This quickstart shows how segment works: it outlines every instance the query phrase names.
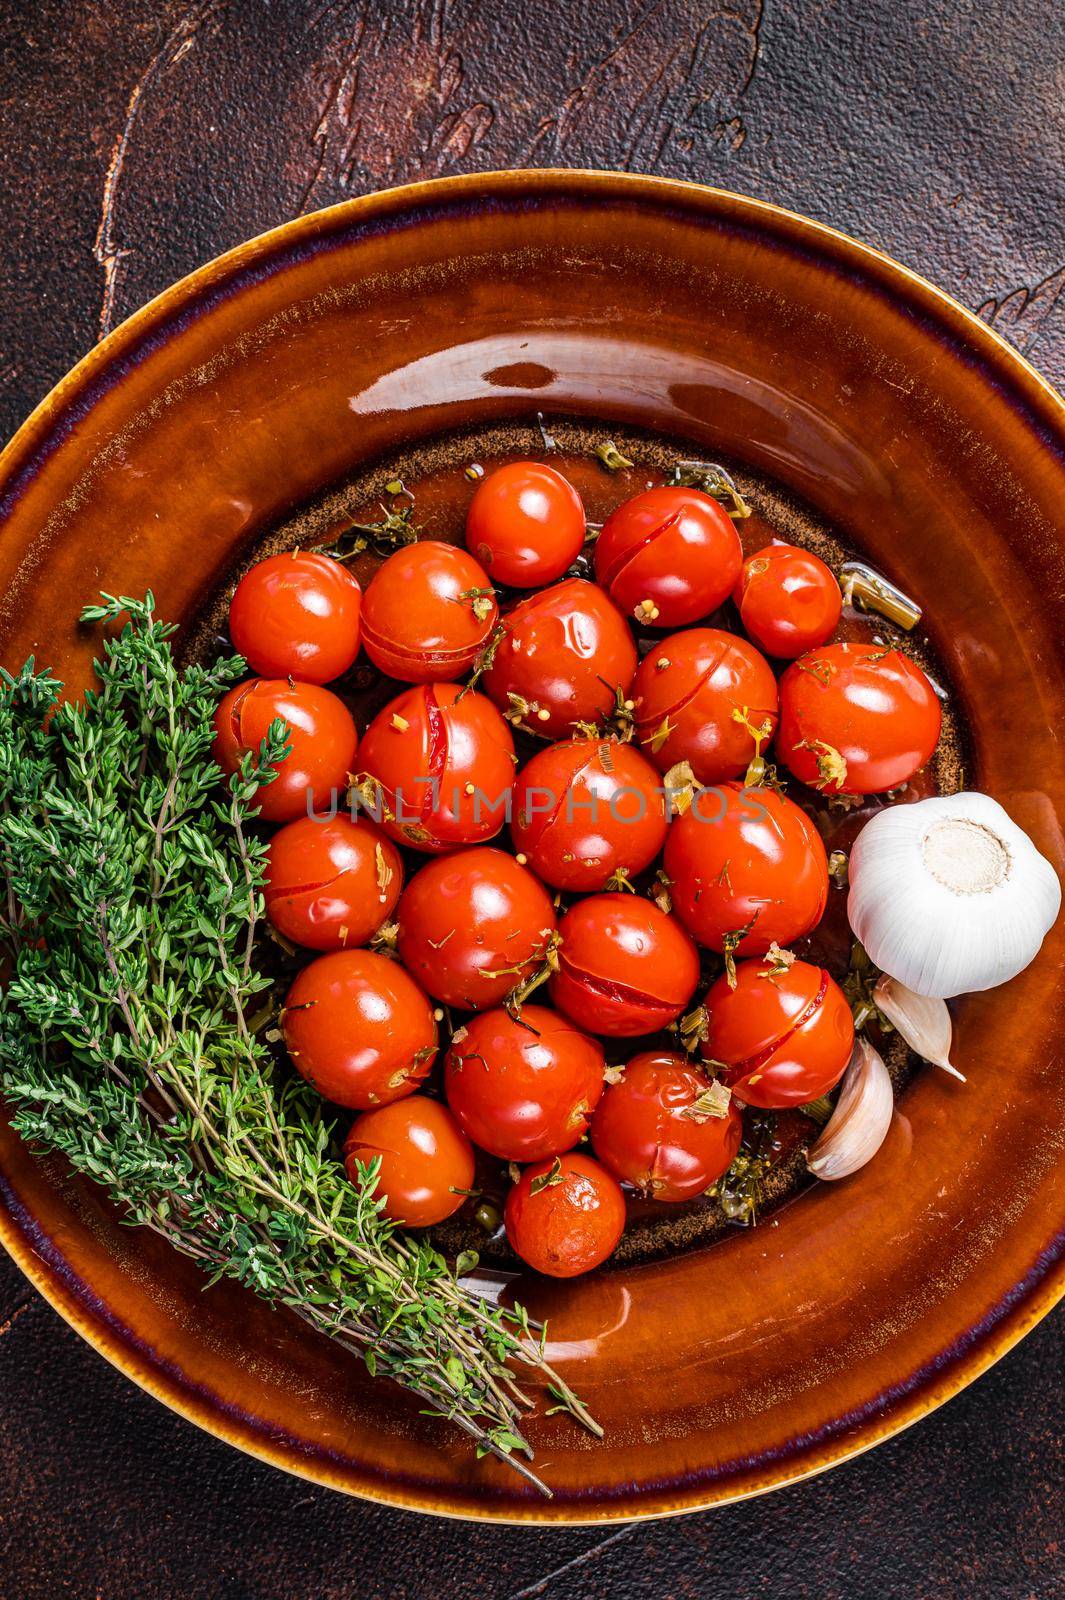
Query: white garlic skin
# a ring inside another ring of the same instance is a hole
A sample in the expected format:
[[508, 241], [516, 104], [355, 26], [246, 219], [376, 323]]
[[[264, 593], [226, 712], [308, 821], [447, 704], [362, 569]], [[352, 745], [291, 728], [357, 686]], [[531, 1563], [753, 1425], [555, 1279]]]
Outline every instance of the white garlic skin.
[[850, 853], [848, 914], [851, 927], [875, 965], [920, 995], [941, 999], [1000, 986], [1030, 964], [1060, 912], [1061, 888], [1056, 871], [996, 801], [986, 795], [971, 791], [888, 807], [870, 819]]
[[851, 1058], [842, 1081], [840, 1094], [830, 1119], [807, 1155], [807, 1169], [823, 1181], [834, 1181], [848, 1176], [868, 1163], [884, 1142], [893, 1116], [894, 1100], [890, 1078], [882, 1057], [860, 1033], [856, 1038]]

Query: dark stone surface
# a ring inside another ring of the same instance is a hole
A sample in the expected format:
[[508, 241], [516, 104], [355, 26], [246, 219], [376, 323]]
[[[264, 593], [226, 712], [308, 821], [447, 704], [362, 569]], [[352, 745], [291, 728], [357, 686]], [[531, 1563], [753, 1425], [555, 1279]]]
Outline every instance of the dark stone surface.
[[[491, 0], [169, 0], [8, 0], [0, 9], [0, 207], [6, 227], [0, 269], [0, 432], [7, 434], [97, 336], [179, 275], [241, 240], [298, 212], [395, 181], [467, 170], [546, 164], [625, 167], [704, 180], [801, 209], [886, 250], [979, 310], [1055, 381], [1065, 380], [1065, 117], [1056, 79], [1065, 42], [1065, 15], [1055, 0], [893, 0], [663, 0], [622, 6]], [[918, 1429], [832, 1474], [759, 1501], [673, 1523], [613, 1530], [538, 1532], [445, 1525], [349, 1502], [260, 1466], [195, 1431], [131, 1387], [60, 1322], [5, 1261], [0, 1272], [0, 1600], [101, 1596], [101, 1600], [330, 1600], [344, 1596], [737, 1596], [1048, 1596], [1061, 1590], [1060, 1317]]]

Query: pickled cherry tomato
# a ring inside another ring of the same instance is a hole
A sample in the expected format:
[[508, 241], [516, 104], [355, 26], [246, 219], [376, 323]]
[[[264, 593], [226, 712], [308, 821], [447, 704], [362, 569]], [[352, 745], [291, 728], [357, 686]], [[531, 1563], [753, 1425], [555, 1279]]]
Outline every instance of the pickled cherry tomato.
[[757, 959], [736, 963], [736, 988], [730, 988], [726, 974], [717, 980], [705, 997], [709, 1029], [700, 1049], [739, 1101], [769, 1110], [806, 1104], [831, 1090], [845, 1071], [853, 1048], [854, 1030], [850, 1007], [840, 988], [822, 968], [797, 960], [785, 970], [773, 970]]
[[837, 580], [826, 564], [810, 551], [787, 544], [771, 544], [746, 559], [733, 594], [744, 628], [766, 653], [775, 657], [794, 658], [828, 641], [839, 622], [843, 599]]
[[637, 743], [663, 773], [679, 762], [688, 762], [699, 784], [710, 785], [743, 775], [757, 749], [756, 732], [764, 744], [776, 726], [778, 703], [776, 680], [768, 663], [749, 643], [720, 629], [694, 629], [673, 635], [653, 647], [641, 663], [633, 685]]
[[403, 1100], [365, 1113], [356, 1119], [344, 1145], [345, 1166], [352, 1182], [359, 1182], [357, 1166], [380, 1158], [380, 1174], [373, 1191], [377, 1198], [384, 1197], [383, 1214], [408, 1227], [428, 1227], [444, 1220], [460, 1208], [473, 1184], [475, 1169], [474, 1150], [446, 1106], [417, 1093]]
[[803, 657], [788, 668], [780, 683], [781, 713], [776, 745], [780, 757], [799, 780], [831, 793], [869, 794], [891, 790], [905, 783], [932, 757], [941, 729], [941, 708], [933, 686], [922, 669], [898, 651], [861, 643], [836, 643]]
[[593, 1269], [609, 1257], [620, 1239], [626, 1219], [624, 1196], [615, 1179], [600, 1164], [579, 1153], [571, 1153], [527, 1168], [508, 1194], [503, 1215], [509, 1243], [519, 1257], [542, 1275], [568, 1279]]
[[596, 1033], [614, 1037], [626, 1037], [649, 1033], [670, 1023], [684, 1010], [698, 982], [699, 964], [695, 946], [680, 924], [649, 901], [628, 892], [592, 896], [573, 905], [560, 922], [559, 966], [548, 983], [552, 1000], [564, 1013]]
[[740, 574], [742, 559], [741, 543], [731, 519], [717, 501], [695, 488], [667, 486], [651, 489], [622, 504], [608, 517], [594, 546], [596, 578], [620, 610], [640, 622], [663, 628], [681, 627], [708, 616], [729, 596]]
[[358, 742], [354, 721], [343, 702], [333, 692], [312, 683], [251, 679], [233, 687], [222, 700], [215, 713], [213, 757], [226, 775], [237, 773], [246, 754], [257, 755], [273, 721], [280, 718], [287, 726], [290, 752], [279, 765], [275, 778], [258, 789], [254, 800], [264, 821], [285, 822], [323, 808], [347, 789]]
[[332, 557], [313, 551], [294, 551], [271, 556], [252, 567], [238, 583], [230, 605], [230, 631], [235, 649], [247, 660], [253, 671], [265, 677], [324, 684], [340, 676], [351, 667], [359, 651], [361, 594], [359, 583]]
[[481, 1148], [502, 1159], [524, 1162], [555, 1156], [572, 1147], [583, 1136], [602, 1092], [605, 1063], [601, 1046], [567, 1020], [537, 1005], [524, 1005], [520, 1022], [501, 1009], [480, 1013], [454, 1035], [444, 1063], [447, 1100], [465, 1134]]
[[412, 879], [400, 901], [398, 913], [398, 950], [404, 965], [432, 996], [448, 1005], [473, 1011], [497, 1006], [517, 983], [532, 975], [544, 955], [557, 921], [553, 902], [540, 882], [511, 856], [496, 848], [473, 848], [427, 863]]
[[283, 826], [270, 841], [264, 895], [267, 917], [275, 929], [296, 944], [322, 951], [361, 946], [370, 940], [395, 909], [403, 883], [403, 865], [397, 848], [368, 818], [339, 815], [330, 818], [304, 817]]
[[403, 681], [415, 683], [456, 679], [470, 670], [496, 624], [499, 610], [486, 572], [466, 551], [442, 542], [427, 540], [396, 549], [382, 564], [368, 586], [363, 603], [362, 627], [365, 652], [380, 670]]
[[583, 545], [586, 526], [583, 504], [575, 488], [555, 468], [532, 462], [514, 462], [495, 471], [483, 480], [473, 497], [467, 514], [466, 541], [468, 548], [486, 568], [493, 582], [521, 588], [554, 583], [572, 565]]
[[650, 1198], [665, 1202], [682, 1202], [700, 1194], [731, 1165], [741, 1142], [742, 1119], [734, 1101], [730, 1101], [724, 1115], [713, 1115], [706, 1105], [711, 1083], [682, 1053], [645, 1051], [628, 1062], [619, 1081], [607, 1086], [593, 1118], [590, 1137], [597, 1157], [615, 1178], [633, 1185]]
[[283, 1039], [297, 1071], [327, 1099], [358, 1111], [387, 1104], [411, 1094], [430, 1069], [437, 1053], [437, 1029], [431, 1005], [417, 984], [396, 962], [369, 950], [346, 950], [317, 957], [297, 976], [286, 997], [282, 1018]]
[[389, 702], [368, 727], [361, 746], [361, 772], [375, 782], [382, 802], [381, 825], [392, 839], [429, 854], [485, 841], [501, 831], [514, 778], [514, 746], [509, 726], [486, 697], [455, 684], [433, 684], [410, 688]]
[[632, 746], [607, 739], [580, 739], [550, 746], [536, 754], [518, 774], [513, 795], [511, 833], [516, 849], [525, 854], [536, 873], [551, 886], [575, 893], [603, 889], [618, 872], [630, 876], [643, 871], [661, 850], [667, 831], [666, 807], [657, 772]]
[[802, 809], [771, 788], [743, 788], [734, 782], [696, 793], [688, 810], [671, 822], [663, 863], [670, 887], [674, 915], [700, 944], [723, 953], [726, 937], [747, 929], [735, 950], [744, 957], [764, 954], [774, 942], [784, 947], [814, 928], [824, 914], [828, 893], [827, 854], [818, 832]]
[[627, 692], [636, 670], [636, 648], [624, 618], [600, 588], [581, 579], [568, 579], [517, 604], [504, 618], [504, 633], [482, 685], [495, 704], [529, 731], [546, 738], [569, 736], [576, 721], [593, 722], [615, 706], [615, 690]]

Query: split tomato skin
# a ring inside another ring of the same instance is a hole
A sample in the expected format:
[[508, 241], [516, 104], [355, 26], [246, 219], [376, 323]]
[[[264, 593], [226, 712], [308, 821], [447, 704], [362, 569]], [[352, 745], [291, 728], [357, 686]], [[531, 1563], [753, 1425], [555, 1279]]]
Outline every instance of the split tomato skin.
[[725, 974], [712, 985], [704, 1000], [708, 1016], [708, 1031], [700, 1050], [739, 1101], [755, 1107], [777, 1110], [804, 1105], [833, 1089], [845, 1070], [853, 1050], [854, 1030], [850, 1006], [839, 987], [824, 969], [796, 959], [786, 970], [772, 971], [756, 958], [736, 963], [736, 988], [731, 988]]
[[466, 1136], [481, 1148], [503, 1160], [529, 1162], [558, 1155], [574, 1146], [586, 1131], [602, 1091], [605, 1062], [601, 1045], [567, 1020], [545, 1007], [524, 1005], [520, 1022], [500, 1008], [478, 1014], [454, 1036], [445, 1060], [446, 1098]]
[[359, 1183], [357, 1167], [380, 1157], [380, 1174], [373, 1192], [377, 1198], [384, 1197], [383, 1214], [404, 1226], [420, 1228], [437, 1225], [460, 1209], [474, 1183], [475, 1163], [474, 1150], [447, 1107], [423, 1095], [414, 1094], [405, 1099], [362, 1114], [353, 1124], [344, 1146], [345, 1167], [352, 1183]]
[[316, 551], [294, 551], [271, 556], [253, 566], [238, 583], [230, 605], [230, 632], [235, 648], [261, 677], [325, 684], [343, 675], [353, 664], [359, 651], [362, 593], [358, 583], [339, 561]]
[[551, 999], [561, 1011], [595, 1033], [611, 1037], [634, 1037], [665, 1027], [681, 1014], [694, 992], [699, 979], [699, 960], [694, 943], [678, 922], [643, 897], [625, 892], [591, 896], [575, 903], [560, 921], [559, 967], [548, 982]]
[[503, 828], [514, 777], [514, 745], [509, 726], [488, 699], [457, 684], [432, 683], [408, 689], [390, 701], [374, 719], [362, 739], [359, 772], [374, 781], [382, 801], [380, 825], [393, 840], [424, 853], [438, 853], [466, 845], [483, 844]]
[[570, 736], [577, 721], [593, 722], [613, 710], [616, 690], [627, 692], [636, 670], [637, 657], [634, 641], [626, 621], [600, 587], [575, 577], [539, 592], [518, 603], [503, 619], [504, 634], [481, 684], [498, 707], [539, 737], [555, 739]]
[[398, 951], [405, 967], [437, 1001], [465, 1010], [483, 1010], [499, 1005], [512, 988], [535, 972], [558, 921], [552, 899], [536, 877], [506, 852], [490, 847], [475, 847], [428, 862], [411, 880], [398, 904]]
[[739, 537], [729, 516], [716, 500], [697, 489], [670, 485], [649, 490], [622, 504], [607, 518], [594, 547], [596, 579], [623, 613], [646, 625], [664, 628], [680, 628], [710, 615], [730, 595], [740, 575], [743, 558]]
[[267, 916], [273, 927], [293, 943], [316, 950], [327, 951], [365, 945], [394, 911], [403, 885], [403, 863], [396, 847], [368, 818], [339, 815], [332, 817], [302, 817], [281, 828], [269, 842], [264, 897]]
[[742, 1135], [742, 1117], [733, 1100], [723, 1117], [698, 1113], [697, 1102], [710, 1088], [710, 1081], [681, 1052], [651, 1052], [638, 1053], [625, 1067], [620, 1081], [606, 1087], [592, 1122], [591, 1139], [597, 1158], [617, 1180], [629, 1183], [653, 1200], [674, 1203], [695, 1198], [728, 1169], [737, 1153]]
[[298, 1071], [326, 1099], [356, 1111], [388, 1104], [412, 1093], [430, 1070], [437, 1051], [437, 1026], [430, 1003], [413, 978], [395, 962], [370, 950], [346, 950], [317, 957], [297, 976], [286, 997], [282, 1018], [284, 1043]]
[[785, 947], [812, 930], [820, 921], [827, 903], [829, 884], [826, 852], [821, 837], [803, 810], [773, 789], [731, 783], [696, 792], [687, 811], [671, 822], [662, 865], [670, 883], [673, 913], [699, 944], [723, 953], [726, 936], [750, 927], [737, 949], [742, 956], [763, 955], [773, 943]]
[[290, 754], [280, 763], [275, 778], [258, 789], [254, 799], [263, 821], [287, 822], [325, 808], [347, 789], [358, 744], [356, 726], [346, 706], [333, 692], [316, 684], [251, 678], [229, 690], [215, 711], [213, 757], [227, 777], [237, 772], [246, 753], [257, 754], [273, 720], [279, 719], [287, 725]]
[[790, 544], [772, 544], [746, 558], [733, 595], [743, 626], [755, 643], [771, 657], [793, 659], [829, 641], [839, 622], [843, 604], [839, 585], [830, 568], [813, 553]]
[[395, 550], [375, 573], [364, 595], [362, 622], [364, 648], [372, 663], [389, 676], [411, 683], [453, 680], [471, 669], [498, 621], [498, 609], [488, 576], [481, 565], [464, 550], [439, 541], [425, 540]]
[[667, 836], [666, 806], [657, 771], [632, 746], [612, 739], [580, 739], [554, 744], [536, 753], [516, 777], [512, 807], [511, 834], [516, 850], [526, 855], [537, 875], [556, 888], [581, 894], [603, 889], [618, 871], [632, 876], [644, 870], [659, 853]]
[[518, 461], [499, 468], [484, 479], [471, 500], [466, 522], [466, 544], [494, 581], [517, 589], [549, 584], [557, 581], [576, 560], [584, 541], [586, 526], [584, 507], [577, 491], [557, 469], [536, 462]]
[[623, 1233], [626, 1217], [624, 1194], [615, 1179], [597, 1162], [579, 1152], [560, 1155], [557, 1168], [548, 1159], [526, 1169], [507, 1196], [503, 1214], [508, 1240], [518, 1256], [538, 1273], [555, 1278], [571, 1278], [596, 1268], [612, 1254]]
[[775, 748], [791, 772], [801, 781], [832, 793], [868, 794], [885, 792], [906, 783], [931, 757], [939, 740], [942, 716], [938, 696], [924, 671], [897, 650], [853, 642], [828, 645], [799, 659], [788, 668], [780, 682], [781, 713]]
[[720, 629], [689, 629], [655, 644], [640, 664], [633, 686], [637, 744], [663, 773], [679, 763], [688, 762], [698, 783], [709, 786], [742, 776], [757, 750], [752, 728], [763, 731], [763, 749], [776, 726], [778, 710], [777, 682], [767, 661], [747, 642]]

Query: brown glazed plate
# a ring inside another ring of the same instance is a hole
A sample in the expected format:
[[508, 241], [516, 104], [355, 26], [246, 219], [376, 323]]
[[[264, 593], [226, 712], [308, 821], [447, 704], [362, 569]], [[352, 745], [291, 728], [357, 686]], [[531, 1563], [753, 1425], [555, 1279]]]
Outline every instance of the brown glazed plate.
[[[261, 543], [410, 456], [445, 465], [541, 413], [563, 426], [667, 438], [679, 451], [731, 461], [760, 504], [796, 507], [917, 597], [967, 738], [966, 782], [998, 797], [1060, 871], [1065, 867], [1065, 543], [1065, 409], [1047, 384], [989, 328], [911, 272], [822, 226], [754, 201], [685, 184], [609, 174], [539, 171], [456, 178], [387, 192], [304, 217], [213, 262], [160, 296], [98, 346], [40, 406], [0, 458], [0, 661], [13, 668], [32, 652], [75, 689], [86, 684], [94, 642], [72, 620], [97, 591], [156, 594], [161, 613], [193, 627]], [[467, 1447], [344, 1353], [230, 1284], [212, 1287], [153, 1235], [123, 1227], [101, 1195], [0, 1128], [0, 1234], [16, 1261], [65, 1318], [132, 1379], [217, 1436], [319, 1483], [407, 1508], [499, 1520], [591, 1522], [677, 1513], [757, 1493], [836, 1464], [917, 1420], [978, 1375], [1047, 1312], [1061, 1292], [1065, 1133], [1060, 1085], [1065, 927], [1056, 929], [1032, 968], [1005, 988], [956, 1003], [956, 1056], [968, 1085], [925, 1067], [903, 1088], [890, 1138], [873, 1164], [842, 1184], [804, 1187], [756, 1229], [615, 1266], [566, 1286], [526, 1285], [532, 1311], [550, 1314], [550, 1354], [607, 1429], [599, 1444], [556, 1417], [529, 1425], [551, 1501]]]

